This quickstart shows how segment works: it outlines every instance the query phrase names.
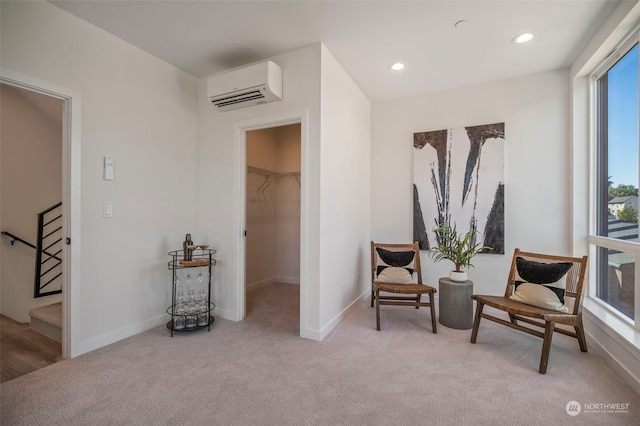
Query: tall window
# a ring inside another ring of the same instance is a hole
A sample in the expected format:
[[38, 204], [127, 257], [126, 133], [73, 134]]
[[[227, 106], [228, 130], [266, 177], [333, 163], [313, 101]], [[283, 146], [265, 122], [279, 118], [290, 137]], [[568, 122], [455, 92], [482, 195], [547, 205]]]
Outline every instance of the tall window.
[[630, 320], [635, 320], [635, 294], [640, 291], [635, 272], [637, 258], [640, 254], [638, 234], [639, 139], [638, 125], [639, 117], [639, 61], [637, 36], [634, 41], [617, 50], [622, 52], [614, 62], [604, 66], [596, 77], [596, 162], [597, 166], [595, 195], [595, 235], [591, 236], [590, 242], [595, 247], [596, 257], [595, 296]]

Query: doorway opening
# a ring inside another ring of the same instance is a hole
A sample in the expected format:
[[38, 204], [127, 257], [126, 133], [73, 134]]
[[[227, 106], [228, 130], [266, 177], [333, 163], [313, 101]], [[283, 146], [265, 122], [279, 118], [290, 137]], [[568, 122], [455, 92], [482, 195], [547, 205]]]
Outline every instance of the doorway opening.
[[245, 284], [246, 315], [249, 320], [258, 322], [264, 327], [283, 329], [296, 335], [300, 334], [300, 301], [301, 181], [301, 123], [296, 123], [247, 131], [245, 135], [246, 147], [245, 214]]
[[[61, 158], [51, 164], [61, 170], [60, 180], [61, 198], [61, 215], [62, 253], [60, 253], [62, 278], [61, 287], [62, 291], [60, 305], [62, 311], [61, 338], [61, 350], [63, 359], [75, 357], [89, 350], [83, 347], [80, 341], [81, 334], [80, 321], [74, 320], [80, 311], [80, 294], [79, 290], [81, 271], [80, 255], [81, 251], [81, 132], [81, 94], [77, 91], [26, 75], [2, 69], [0, 73], [0, 83], [4, 86], [23, 90], [33, 95], [37, 94], [62, 102], [61, 134]], [[23, 164], [23, 173], [28, 173], [34, 163]], [[4, 290], [4, 276], [0, 285], [3, 289], [3, 302], [8, 299], [8, 295]], [[1, 245], [11, 245], [3, 235]], [[3, 209], [8, 206], [2, 203]], [[3, 273], [8, 268], [2, 268]], [[3, 148], [5, 142], [3, 137]], [[3, 154], [2, 159], [6, 159]], [[3, 185], [5, 180], [3, 175]]]
[[0, 281], [3, 295], [0, 317], [2, 333], [2, 382], [62, 360], [62, 288], [64, 280], [63, 267], [63, 222], [61, 205], [63, 194], [63, 156], [64, 100], [4, 83], [0, 84], [2, 144], [0, 148], [2, 178], [0, 227], [2, 231], [1, 255], [3, 267]]

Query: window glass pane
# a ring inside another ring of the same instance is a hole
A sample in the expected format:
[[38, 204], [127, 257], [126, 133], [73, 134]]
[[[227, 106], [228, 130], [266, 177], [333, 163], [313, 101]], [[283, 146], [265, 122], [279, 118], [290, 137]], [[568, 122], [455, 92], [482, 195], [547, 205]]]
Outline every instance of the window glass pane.
[[[639, 66], [638, 46], [637, 44], [604, 74], [597, 79], [597, 175], [596, 208], [597, 235], [619, 240], [638, 242], [638, 216], [639, 142], [638, 126], [639, 116], [638, 82], [639, 78]], [[596, 296], [629, 318], [634, 320], [635, 271], [635, 249], [626, 252], [609, 248], [606, 241], [597, 247], [596, 260]]]
[[639, 160], [638, 145], [638, 45], [636, 45], [609, 70], [604, 81], [607, 87], [602, 100], [607, 103], [601, 106], [606, 113], [601, 117], [605, 121], [601, 137], [607, 139], [602, 141], [602, 148], [606, 148], [606, 152], [601, 151], [606, 157], [607, 197], [607, 226], [601, 226], [601, 235], [624, 240], [638, 241], [638, 164]]
[[597, 297], [606, 302], [629, 318], [633, 320], [634, 316], [635, 258], [633, 254], [608, 249], [600, 246], [597, 254], [598, 276]]

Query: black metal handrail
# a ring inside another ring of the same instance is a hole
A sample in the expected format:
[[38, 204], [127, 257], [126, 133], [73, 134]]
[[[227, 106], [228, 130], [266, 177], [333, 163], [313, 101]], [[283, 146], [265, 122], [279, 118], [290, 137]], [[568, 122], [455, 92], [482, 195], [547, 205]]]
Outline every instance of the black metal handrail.
[[16, 241], [20, 242], [34, 249], [38, 248], [36, 246], [10, 233], [3, 230], [0, 234], [9, 236], [12, 240], [10, 242], [13, 246]]
[[[62, 220], [61, 207], [62, 203], [60, 202], [37, 214], [37, 243], [34, 245], [23, 239], [7, 231], [2, 231], [1, 234], [11, 238], [11, 246], [17, 241], [30, 247], [36, 250], [36, 254], [34, 284], [34, 298], [61, 293], [62, 289], [47, 291], [42, 290], [62, 276], [62, 261], [61, 257], [62, 251]], [[57, 250], [53, 254], [51, 249]], [[46, 264], [46, 269], [42, 267]]]
[[[11, 233], [6, 231], [2, 231], [1, 234], [7, 236], [11, 239], [10, 244], [13, 245], [17, 241], [34, 249], [38, 249], [36, 248], [38, 247], [18, 237]], [[61, 252], [57, 252], [56, 254], [47, 253], [49, 252], [44, 251], [45, 254], [57, 260], [61, 261], [61, 259], [55, 256]]]
[[[40, 297], [53, 294], [57, 294], [61, 292], [61, 288], [56, 290], [44, 291], [46, 287], [57, 279], [62, 276], [62, 260], [58, 257], [62, 252], [62, 220], [61, 207], [62, 203], [60, 202], [44, 210], [38, 214], [38, 219], [37, 240], [34, 291], [34, 297]], [[51, 254], [47, 251], [53, 248], [57, 248], [56, 254]], [[47, 265], [48, 268], [43, 272], [43, 265], [52, 260], [52, 263]]]

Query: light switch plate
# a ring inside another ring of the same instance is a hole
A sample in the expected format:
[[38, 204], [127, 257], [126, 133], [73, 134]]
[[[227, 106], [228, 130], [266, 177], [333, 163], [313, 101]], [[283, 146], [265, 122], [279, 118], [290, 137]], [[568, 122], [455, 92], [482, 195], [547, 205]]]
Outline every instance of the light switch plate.
[[103, 217], [106, 218], [112, 218], [113, 216], [113, 208], [112, 204], [108, 203], [105, 203], [103, 206]]
[[103, 179], [106, 180], [114, 180], [114, 175], [115, 161], [113, 157], [109, 156], [105, 156], [104, 158], [103, 173]]

